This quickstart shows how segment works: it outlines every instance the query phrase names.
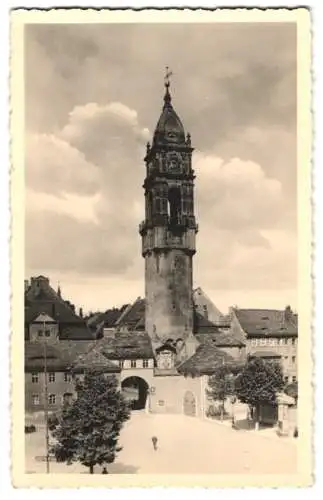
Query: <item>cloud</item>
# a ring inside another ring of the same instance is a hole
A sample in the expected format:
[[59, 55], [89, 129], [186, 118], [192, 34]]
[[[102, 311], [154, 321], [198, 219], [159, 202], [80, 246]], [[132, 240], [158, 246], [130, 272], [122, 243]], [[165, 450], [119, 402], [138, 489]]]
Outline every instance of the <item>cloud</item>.
[[26, 252], [28, 266], [32, 268], [61, 271], [61, 273], [75, 271], [85, 275], [110, 273], [111, 274], [125, 275], [132, 264], [134, 255], [138, 252], [136, 241], [129, 236], [129, 232], [120, 230], [117, 223], [112, 218], [107, 229], [101, 224], [96, 225], [91, 221], [80, 221], [76, 218], [66, 214], [61, 214], [50, 211], [27, 212]]
[[28, 267], [33, 268], [40, 266], [46, 269], [77, 270], [86, 274], [114, 273], [125, 274], [131, 271], [136, 255], [140, 253], [138, 226], [143, 216], [142, 191], [141, 187], [144, 171], [142, 160], [142, 142], [147, 133], [146, 129], [139, 125], [136, 112], [119, 103], [112, 103], [104, 107], [92, 103], [75, 108], [70, 114], [68, 121], [56, 135], [29, 135], [28, 140], [27, 171], [27, 191], [26, 252]]
[[212, 223], [214, 227], [239, 231], [243, 229], [271, 227], [280, 220], [284, 207], [284, 200], [281, 183], [275, 179], [267, 177], [261, 166], [253, 162], [234, 158], [227, 162], [220, 158], [198, 153], [195, 158], [197, 201], [197, 207], [201, 220], [208, 224]]
[[66, 141], [54, 135], [38, 134], [28, 134], [26, 141], [26, 185], [36, 191], [43, 192], [54, 195], [61, 195], [66, 192], [88, 195], [94, 194], [98, 190], [99, 172], [96, 165], [86, 160], [84, 154], [79, 150]]
[[[37, 146], [32, 157], [37, 159], [36, 164], [28, 163], [29, 178], [26, 249], [29, 268], [42, 268], [57, 272], [79, 272], [85, 275], [118, 275], [126, 280], [143, 279], [138, 225], [144, 216], [144, 194], [142, 188], [144, 173], [142, 140], [146, 135], [146, 129], [140, 125], [137, 113], [120, 103], [111, 103], [104, 107], [91, 103], [71, 111], [66, 123], [56, 136], [38, 138], [32, 144]], [[273, 276], [281, 264], [280, 257], [285, 247], [272, 248], [273, 240], [268, 235], [284, 215], [284, 198], [280, 182], [267, 176], [261, 166], [251, 161], [233, 158], [227, 162], [220, 158], [197, 151], [193, 158], [196, 175], [196, 196], [197, 218], [201, 228], [198, 236], [197, 275], [201, 281], [214, 288], [214, 283], [223, 288], [240, 286], [243, 281], [249, 288], [264, 281], [270, 269]], [[249, 276], [257, 261], [262, 262], [262, 266], [257, 266], [257, 279], [252, 281]], [[40, 167], [47, 155], [51, 156], [42, 172]], [[64, 162], [63, 177], [58, 176]], [[92, 182], [87, 186], [88, 174]], [[282, 287], [285, 280], [280, 279]]]
[[[118, 288], [118, 301], [127, 300], [128, 287], [135, 294], [135, 284], [143, 281], [143, 263], [138, 225], [144, 215], [144, 195], [143, 191], [145, 142], [150, 139], [163, 103], [163, 71], [159, 61], [166, 61], [174, 71], [172, 86], [173, 103], [196, 148], [193, 158], [196, 175], [196, 209], [199, 226], [194, 271], [196, 283], [208, 289], [228, 294], [230, 290], [289, 290], [296, 287], [296, 88], [296, 30], [293, 24], [213, 24], [205, 25], [77, 25], [37, 25], [26, 28], [26, 171], [27, 193], [26, 268], [56, 275], [84, 277], [82, 293], [88, 297], [89, 283], [123, 283]], [[108, 291], [109, 305], [114, 296]], [[231, 303], [240, 301], [233, 296]]]

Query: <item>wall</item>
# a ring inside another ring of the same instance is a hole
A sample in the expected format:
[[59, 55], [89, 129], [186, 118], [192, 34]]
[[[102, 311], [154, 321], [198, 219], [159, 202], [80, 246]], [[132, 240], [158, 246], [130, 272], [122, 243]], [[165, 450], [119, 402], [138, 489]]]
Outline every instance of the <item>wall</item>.
[[[297, 338], [296, 336], [292, 338], [273, 338], [274, 341], [276, 341], [274, 345], [271, 345], [270, 341], [273, 340], [268, 338], [265, 346], [260, 338], [256, 345], [254, 345], [256, 339], [247, 339], [247, 353], [251, 353], [257, 350], [275, 352], [281, 356], [281, 360], [284, 376], [288, 382], [292, 382], [294, 377], [298, 378], [297, 375], [297, 353], [298, 349], [297, 342]], [[287, 341], [287, 344], [279, 342], [282, 341]], [[293, 356], [296, 359], [293, 363]], [[294, 345], [293, 342], [293, 338], [294, 340]]]
[[[44, 338], [49, 341], [57, 341], [58, 339], [59, 334], [58, 325], [57, 323], [46, 323], [46, 326], [44, 330], [44, 323], [32, 323], [29, 328], [29, 337], [30, 341], [35, 342], [40, 341], [40, 342], [44, 340]], [[49, 337], [46, 336], [44, 337], [44, 331], [49, 331]], [[37, 332], [42, 331], [43, 335], [39, 336]]]
[[146, 310], [146, 330], [153, 340], [156, 334], [163, 343], [169, 338], [175, 339], [184, 338], [192, 331], [193, 325], [192, 290], [192, 256], [186, 254], [180, 250], [175, 249], [167, 252], [153, 253], [145, 257]]
[[151, 385], [153, 385], [154, 369], [152, 368], [131, 368], [127, 369], [123, 369], [121, 373], [120, 380], [121, 384], [126, 378], [131, 377], [139, 377], [145, 380], [150, 388]]
[[[29, 412], [36, 412], [44, 409], [44, 385], [45, 379], [44, 372], [38, 372], [38, 383], [32, 383], [32, 373], [25, 373], [25, 410]], [[55, 382], [48, 382], [48, 395], [52, 394], [56, 394], [56, 403], [53, 405], [48, 405], [48, 409], [54, 411], [61, 407], [64, 393], [70, 393], [74, 394], [74, 384], [72, 380], [69, 382], [65, 382], [64, 377], [64, 372], [55, 372]], [[38, 394], [40, 399], [40, 405], [33, 405], [32, 398], [32, 394]]]
[[196, 401], [196, 405], [197, 417], [203, 417], [203, 405], [204, 401], [203, 392], [203, 382], [202, 377], [190, 378], [192, 377], [174, 376], [161, 376], [159, 377], [154, 377], [152, 384], [153, 390], [149, 396], [148, 405], [148, 409], [153, 413], [169, 413], [182, 414], [183, 410], [184, 396], [186, 391], [190, 391], [195, 395]]

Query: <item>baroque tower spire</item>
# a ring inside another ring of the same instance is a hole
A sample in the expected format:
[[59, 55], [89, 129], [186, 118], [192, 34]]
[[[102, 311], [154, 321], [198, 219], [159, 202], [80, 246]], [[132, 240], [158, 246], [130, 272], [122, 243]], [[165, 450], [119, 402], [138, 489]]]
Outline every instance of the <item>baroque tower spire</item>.
[[192, 148], [190, 135], [185, 136], [184, 127], [173, 106], [169, 89], [171, 72], [166, 67], [164, 103], [153, 137], [152, 143], [147, 145], [147, 152], [144, 160], [146, 164], [146, 177], [144, 182], [145, 200], [145, 219], [140, 225], [140, 232], [142, 239], [142, 254], [145, 260], [146, 330], [156, 347], [169, 342], [183, 342], [193, 331], [192, 264], [195, 251], [195, 237], [197, 230], [194, 212], [194, 172], [192, 168]]

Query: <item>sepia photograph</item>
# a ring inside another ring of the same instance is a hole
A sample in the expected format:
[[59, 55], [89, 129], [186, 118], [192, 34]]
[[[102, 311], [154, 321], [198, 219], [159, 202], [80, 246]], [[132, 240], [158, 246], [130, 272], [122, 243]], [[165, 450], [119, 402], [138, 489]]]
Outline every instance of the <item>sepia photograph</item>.
[[311, 249], [309, 76], [310, 26], [307, 9], [248, 11], [244, 10], [196, 11], [162, 11], [58, 11], [16, 11], [12, 16], [12, 116], [13, 334], [13, 466], [23, 485], [56, 487], [77, 477], [100, 486], [118, 484], [148, 475], [159, 485], [179, 475], [192, 481], [198, 476], [230, 484], [230, 477], [239, 477], [239, 485], [291, 485], [311, 482], [311, 302], [310, 253]]

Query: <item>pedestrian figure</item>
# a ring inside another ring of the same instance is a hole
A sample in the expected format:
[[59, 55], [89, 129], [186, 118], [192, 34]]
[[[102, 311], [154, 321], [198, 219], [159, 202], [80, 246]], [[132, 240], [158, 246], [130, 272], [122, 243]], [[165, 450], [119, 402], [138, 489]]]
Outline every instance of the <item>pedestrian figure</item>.
[[102, 474], [108, 474], [107, 468], [105, 467], [103, 467]]
[[152, 439], [153, 446], [155, 451], [157, 450], [157, 441], [158, 441], [157, 437], [153, 436]]

